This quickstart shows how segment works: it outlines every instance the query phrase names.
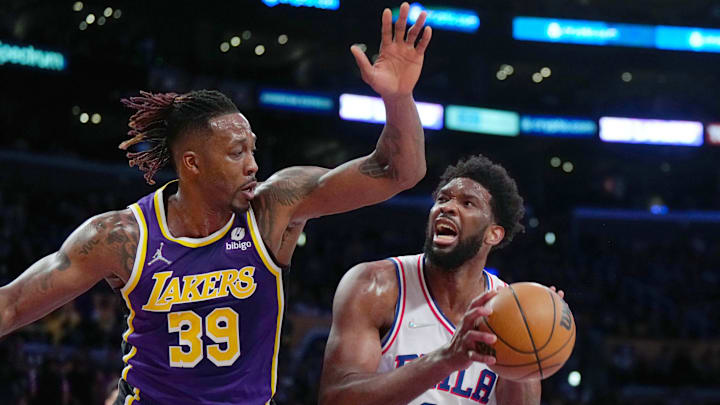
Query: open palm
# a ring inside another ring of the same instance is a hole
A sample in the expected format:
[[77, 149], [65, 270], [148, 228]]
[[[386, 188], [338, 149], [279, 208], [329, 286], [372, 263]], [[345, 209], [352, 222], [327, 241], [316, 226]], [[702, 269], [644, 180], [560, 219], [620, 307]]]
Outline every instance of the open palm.
[[[394, 34], [393, 36], [392, 15], [390, 9], [384, 9], [382, 17], [382, 42], [380, 48], [380, 53], [375, 63], [371, 64], [367, 57], [359, 47], [353, 46], [351, 50], [361, 71], [362, 78], [368, 84], [379, 94], [384, 97], [392, 97], [410, 95], [420, 75], [424, 58], [424, 53], [429, 43], [432, 33], [431, 27], [423, 27], [427, 14], [422, 12], [405, 37], [405, 32], [409, 10], [409, 3], [403, 3], [400, 8], [399, 18], [395, 24]], [[421, 31], [422, 36], [416, 47], [415, 44]]]

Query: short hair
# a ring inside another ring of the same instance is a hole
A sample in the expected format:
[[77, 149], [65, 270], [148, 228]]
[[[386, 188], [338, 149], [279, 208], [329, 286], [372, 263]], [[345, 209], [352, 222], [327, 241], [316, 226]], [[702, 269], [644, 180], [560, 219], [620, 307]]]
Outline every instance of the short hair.
[[144, 177], [148, 184], [155, 184], [153, 178], [157, 171], [168, 164], [172, 159], [171, 148], [180, 135], [191, 129], [207, 128], [209, 119], [229, 113], [240, 112], [234, 103], [226, 96], [218, 91], [212, 90], [199, 90], [179, 95], [175, 93], [158, 93], [154, 94], [144, 91], [140, 91], [140, 96], [125, 98], [121, 100], [124, 105], [134, 110], [134, 114], [130, 117], [128, 125], [130, 129], [127, 134], [133, 138], [120, 143], [119, 148], [127, 151], [129, 147], [139, 143], [148, 143], [148, 150], [126, 153], [130, 166], [137, 166], [141, 171], [145, 172]]
[[461, 159], [454, 165], [448, 166], [441, 177], [438, 185], [432, 194], [435, 199], [440, 190], [451, 181], [456, 178], [468, 178], [475, 181], [487, 189], [491, 196], [490, 204], [496, 223], [505, 229], [505, 237], [495, 248], [500, 249], [510, 243], [517, 233], [523, 232], [525, 228], [520, 222], [525, 212], [523, 199], [519, 194], [516, 182], [508, 173], [505, 168], [482, 155], [476, 155]]

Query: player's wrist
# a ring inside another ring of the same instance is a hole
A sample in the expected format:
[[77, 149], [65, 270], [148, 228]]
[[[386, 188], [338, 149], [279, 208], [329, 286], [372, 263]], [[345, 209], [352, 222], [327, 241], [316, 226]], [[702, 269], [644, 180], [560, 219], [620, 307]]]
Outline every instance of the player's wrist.
[[395, 105], [409, 103], [414, 103], [413, 94], [411, 90], [410, 92], [388, 92], [380, 95], [385, 104], [387, 110], [388, 105]]

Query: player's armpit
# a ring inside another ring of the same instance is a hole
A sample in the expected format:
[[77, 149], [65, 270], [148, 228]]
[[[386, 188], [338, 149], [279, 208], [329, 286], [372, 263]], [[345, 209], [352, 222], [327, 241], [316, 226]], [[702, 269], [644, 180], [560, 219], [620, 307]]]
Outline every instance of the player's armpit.
[[127, 210], [105, 213], [89, 219], [73, 232], [58, 251], [43, 258], [32, 265], [15, 280], [9, 284], [0, 288], [0, 337], [7, 334], [46, 315], [79, 295], [107, 276], [114, 274], [124, 280], [128, 279], [133, 267], [138, 241], [139, 228], [131, 211]]

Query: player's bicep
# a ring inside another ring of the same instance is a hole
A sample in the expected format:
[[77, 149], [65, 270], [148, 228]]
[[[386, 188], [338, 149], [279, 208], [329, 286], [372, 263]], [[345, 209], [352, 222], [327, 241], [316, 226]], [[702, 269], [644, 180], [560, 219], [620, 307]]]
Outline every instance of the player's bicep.
[[86, 291], [98, 282], [120, 268], [117, 244], [118, 218], [126, 212], [104, 214], [87, 221], [75, 230], [63, 244], [59, 250], [37, 261], [26, 270], [14, 281], [0, 289], [0, 334], [5, 334], [42, 317]]
[[382, 273], [374, 270], [368, 265], [359, 265], [349, 271], [343, 278], [338, 286], [333, 305], [333, 322], [325, 353], [323, 376], [323, 384], [328, 385], [338, 384], [346, 377], [355, 373], [375, 373], [382, 357], [380, 330], [385, 321], [386, 315], [393, 312], [396, 297], [384, 295], [391, 289], [387, 284], [387, 277]]

